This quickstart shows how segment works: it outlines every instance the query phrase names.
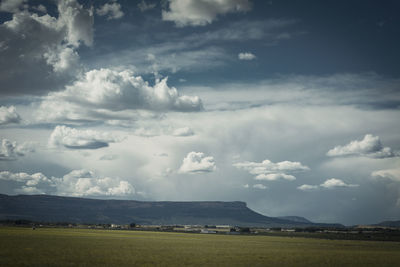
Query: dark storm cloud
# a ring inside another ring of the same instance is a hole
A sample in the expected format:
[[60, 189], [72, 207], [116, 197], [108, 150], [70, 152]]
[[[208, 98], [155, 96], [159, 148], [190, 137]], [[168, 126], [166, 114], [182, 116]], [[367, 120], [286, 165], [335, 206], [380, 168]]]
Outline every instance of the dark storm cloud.
[[58, 17], [53, 17], [48, 14], [42, 15], [23, 9], [13, 10], [12, 19], [5, 21], [0, 26], [0, 34], [3, 38], [0, 44], [0, 74], [1, 86], [0, 95], [21, 95], [26, 94], [30, 95], [41, 94], [59, 89], [66, 83], [75, 77], [80, 68], [77, 50], [81, 43], [91, 46], [93, 35], [92, 29], [93, 21], [92, 11], [84, 8], [75, 1], [58, 1]]

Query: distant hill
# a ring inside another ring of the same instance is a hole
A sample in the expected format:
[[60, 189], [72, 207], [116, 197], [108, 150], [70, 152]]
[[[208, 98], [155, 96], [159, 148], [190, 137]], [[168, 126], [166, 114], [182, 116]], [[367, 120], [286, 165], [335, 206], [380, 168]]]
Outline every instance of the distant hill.
[[343, 225], [315, 224], [303, 218], [300, 220], [287, 219], [264, 216], [248, 208], [245, 202], [221, 202], [215, 201], [193, 202], [171, 202], [167, 201], [159, 202], [148, 202], [128, 200], [106, 200], [56, 196], [46, 195], [24, 195], [10, 196], [0, 194], [0, 220], [9, 220], [24, 219], [33, 221], [54, 222], [89, 223], [104, 223], [127, 224], [131, 223], [153, 225], [172, 225], [176, 224], [183, 225], [230, 225], [247, 226], [270, 227], [299, 227], [322, 226], [334, 226], [339, 227]]
[[389, 227], [393, 227], [400, 228], [400, 220], [398, 221], [385, 221], [374, 225], [378, 226]]
[[281, 217], [277, 217], [277, 218], [291, 221], [296, 222], [310, 224], [314, 223], [312, 222], [307, 219], [303, 217], [297, 216], [279, 216]]

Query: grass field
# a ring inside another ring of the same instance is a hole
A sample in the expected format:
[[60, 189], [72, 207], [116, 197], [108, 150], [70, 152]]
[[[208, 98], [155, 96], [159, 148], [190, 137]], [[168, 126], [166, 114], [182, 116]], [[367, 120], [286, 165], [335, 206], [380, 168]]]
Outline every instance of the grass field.
[[260, 236], [243, 236], [154, 232], [70, 229], [54, 228], [41, 228], [34, 230], [27, 228], [0, 227], [0, 266], [134, 266], [164, 265], [173, 266], [191, 265], [204, 266], [352, 266], [399, 266], [400, 260], [400, 242], [355, 241], [341, 240], [325, 240], [321, 239]]

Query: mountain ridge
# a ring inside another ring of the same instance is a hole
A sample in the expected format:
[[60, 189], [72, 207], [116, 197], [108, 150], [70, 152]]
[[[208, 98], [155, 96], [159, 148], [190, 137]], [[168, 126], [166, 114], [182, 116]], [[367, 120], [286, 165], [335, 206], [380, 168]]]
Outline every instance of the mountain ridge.
[[390, 227], [400, 228], [400, 220], [393, 220], [391, 221], [383, 221], [379, 223], [375, 224], [373, 224], [373, 226]]
[[133, 223], [148, 225], [172, 225], [176, 224], [183, 225], [231, 225], [261, 227], [304, 227], [323, 226], [344, 227], [339, 224], [322, 224], [310, 222], [306, 219], [299, 221], [293, 220], [295, 216], [289, 216], [292, 220], [262, 215], [248, 208], [246, 203], [241, 201], [233, 201], [229, 202], [221, 201], [160, 201], [156, 202], [131, 200], [99, 199], [45, 195], [18, 195], [12, 196], [0, 194], [0, 220], [7, 220], [24, 219], [34, 221], [85, 223], [105, 223], [126, 224]]

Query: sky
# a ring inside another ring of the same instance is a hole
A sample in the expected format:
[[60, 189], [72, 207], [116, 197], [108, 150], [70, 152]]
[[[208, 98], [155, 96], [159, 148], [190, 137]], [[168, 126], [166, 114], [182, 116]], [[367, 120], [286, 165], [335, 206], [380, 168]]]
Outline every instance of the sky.
[[138, 1], [116, 0], [98, 1], [64, 0], [55, 1], [1, 0], [0, 9], [0, 194], [45, 194], [65, 196], [153, 201], [245, 201], [249, 208], [268, 216], [303, 216], [315, 222], [335, 222], [351, 225], [400, 219], [400, 24], [399, 1], [336, 1], [186, 0]]

